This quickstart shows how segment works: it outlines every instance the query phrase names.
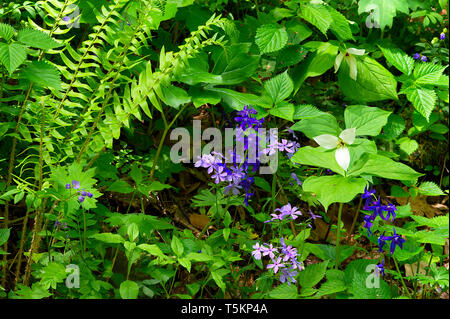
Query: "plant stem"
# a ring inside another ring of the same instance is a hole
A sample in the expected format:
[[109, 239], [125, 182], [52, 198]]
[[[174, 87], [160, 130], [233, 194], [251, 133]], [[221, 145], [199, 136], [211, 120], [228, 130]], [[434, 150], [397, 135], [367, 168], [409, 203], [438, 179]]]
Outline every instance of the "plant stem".
[[359, 216], [362, 203], [362, 197], [360, 197], [360, 198], [357, 209], [355, 216], [353, 220], [352, 225], [350, 229], [348, 236], [349, 234], [349, 236], [353, 234], [353, 231], [357, 220]]
[[341, 217], [342, 213], [343, 203], [339, 203], [339, 207], [337, 224], [337, 228], [336, 245], [336, 256], [335, 269], [338, 269], [339, 265], [340, 245], [340, 231]]
[[394, 256], [392, 256], [393, 259], [399, 276], [400, 276], [401, 281], [403, 286], [407, 293], [409, 298], [411, 298], [411, 296], [408, 290], [408, 288], [407, 288], [402, 276], [397, 262]]

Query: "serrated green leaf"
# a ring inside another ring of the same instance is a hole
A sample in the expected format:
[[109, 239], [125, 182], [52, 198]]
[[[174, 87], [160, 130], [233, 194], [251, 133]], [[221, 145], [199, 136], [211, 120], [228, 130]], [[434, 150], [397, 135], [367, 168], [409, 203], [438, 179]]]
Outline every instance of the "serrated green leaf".
[[18, 32], [17, 40], [20, 42], [29, 46], [35, 47], [40, 49], [47, 50], [55, 48], [61, 46], [61, 45], [53, 39], [47, 34], [41, 31], [33, 29], [23, 29]]
[[403, 73], [407, 75], [411, 74], [411, 73], [414, 68], [414, 59], [401, 50], [397, 48], [386, 48], [379, 46], [379, 47], [383, 53], [383, 54], [387, 61], [393, 65], [396, 68]]
[[328, 261], [323, 262], [315, 264], [308, 265], [304, 270], [300, 272], [298, 277], [298, 281], [302, 287], [310, 287], [310, 288], [314, 287], [317, 283], [324, 278], [328, 263]]
[[42, 87], [47, 88], [54, 88], [61, 91], [61, 81], [60, 74], [57, 68], [50, 64], [44, 61], [32, 61], [26, 68], [21, 71], [21, 77], [25, 78], [31, 81], [35, 84]]
[[364, 135], [375, 136], [379, 135], [382, 128], [387, 122], [388, 117], [392, 113], [375, 107], [371, 107], [362, 105], [355, 105], [353, 106], [348, 106], [344, 112], [345, 122], [346, 128], [356, 128], [356, 135]]
[[289, 285], [286, 283], [280, 285], [276, 287], [271, 291], [269, 293], [269, 297], [275, 299], [296, 299], [298, 295], [296, 285]]
[[13, 37], [14, 33], [14, 28], [8, 24], [0, 23], [0, 38], [2, 38], [8, 41]]
[[262, 54], [263, 53], [269, 53], [277, 51], [281, 49], [286, 45], [288, 38], [287, 32], [284, 28], [279, 25], [275, 24], [268, 24], [262, 26], [258, 28], [256, 33], [255, 42], [258, 46]]
[[414, 106], [416, 110], [428, 120], [432, 111], [436, 105], [437, 97], [435, 91], [431, 89], [411, 87], [407, 89], [406, 88], [405, 92], [408, 99]]
[[332, 15], [330, 13], [324, 5], [316, 4], [308, 4], [301, 7], [301, 16], [302, 18], [316, 27], [325, 35], [333, 21]]
[[264, 83], [264, 88], [271, 98], [274, 104], [276, 104], [282, 101], [288, 97], [292, 93], [293, 87], [293, 83], [288, 74], [286, 69], [286, 71], [270, 79]]
[[0, 63], [3, 64], [10, 74], [11, 75], [26, 59], [26, 55], [25, 46], [18, 43], [13, 43], [9, 44], [0, 43]]

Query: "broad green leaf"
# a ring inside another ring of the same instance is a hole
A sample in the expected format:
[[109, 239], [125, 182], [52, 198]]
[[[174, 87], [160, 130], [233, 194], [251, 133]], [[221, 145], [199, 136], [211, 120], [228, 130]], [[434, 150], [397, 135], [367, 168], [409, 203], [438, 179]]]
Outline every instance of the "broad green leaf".
[[273, 290], [269, 292], [269, 297], [273, 299], [296, 299], [298, 295], [296, 285], [289, 285], [286, 283], [282, 284], [281, 284], [273, 289]]
[[[305, 243], [305, 251], [309, 252], [324, 261], [329, 261], [329, 266], [331, 266], [335, 263], [336, 255], [336, 247], [333, 245], [317, 244]], [[353, 246], [341, 245], [340, 254], [339, 252], [340, 257], [339, 259], [341, 262], [345, 260], [353, 254], [355, 247]]]
[[372, 275], [374, 279], [379, 283], [379, 288], [374, 282], [372, 287], [367, 285], [367, 280], [369, 273], [355, 273], [355, 275], [351, 285], [352, 292], [355, 299], [391, 299], [391, 290], [389, 286], [385, 281], [374, 275]]
[[333, 17], [324, 5], [316, 4], [308, 4], [301, 7], [301, 12], [300, 16], [302, 18], [316, 27], [325, 35], [328, 29], [333, 21]]
[[335, 150], [327, 150], [321, 147], [315, 148], [308, 146], [301, 148], [295, 153], [291, 159], [292, 162], [300, 164], [326, 168], [331, 170], [339, 174], [344, 175], [344, 170], [337, 164], [335, 157]]
[[397, 14], [397, 10], [406, 14], [410, 13], [409, 12], [409, 6], [407, 0], [362, 0], [358, 2], [358, 14], [366, 13], [372, 12], [373, 19], [376, 25], [383, 30], [386, 26], [391, 27], [393, 23], [393, 19]]
[[388, 117], [392, 113], [375, 107], [371, 107], [362, 105], [355, 105], [353, 106], [348, 106], [344, 112], [345, 122], [346, 128], [356, 128], [356, 135], [364, 135], [375, 136], [379, 135], [382, 128], [387, 122]]
[[27, 79], [31, 81], [36, 85], [46, 88], [53, 88], [61, 91], [61, 80], [59, 71], [56, 67], [46, 62], [42, 61], [33, 61], [25, 68], [21, 72], [20, 76]]
[[285, 119], [289, 121], [293, 121], [294, 110], [294, 105], [293, 105], [289, 103], [285, 105], [281, 105], [281, 102], [280, 105], [269, 110], [269, 114], [270, 114], [277, 117]]
[[183, 254], [184, 250], [183, 244], [178, 237], [174, 235], [172, 238], [171, 245], [171, 247], [174, 252], [177, 256], [181, 256]]
[[283, 48], [286, 44], [288, 39], [288, 35], [286, 30], [282, 26], [275, 24], [268, 24], [262, 26], [258, 28], [256, 33], [255, 42], [258, 46], [262, 54], [269, 53], [277, 51]]
[[302, 287], [302, 288], [307, 287], [313, 288], [311, 287], [313, 287], [317, 284], [324, 278], [328, 263], [328, 261], [323, 262], [309, 265], [302, 271], [300, 272], [298, 277], [298, 281]]
[[139, 235], [139, 229], [137, 224], [136, 223], [132, 223], [128, 226], [127, 230], [127, 234], [132, 241], [136, 241]]
[[350, 176], [371, 175], [389, 179], [404, 180], [414, 180], [423, 175], [417, 172], [408, 166], [381, 155], [365, 153], [362, 157], [359, 165], [351, 170], [348, 175]]
[[444, 195], [444, 192], [440, 189], [438, 185], [432, 182], [424, 182], [420, 184], [419, 189], [419, 193], [424, 195], [431, 196], [437, 196]]
[[230, 89], [213, 87], [207, 89], [210, 91], [216, 92], [219, 96], [223, 98], [224, 102], [232, 108], [236, 110], [242, 110], [244, 105], [251, 105], [255, 106], [257, 105], [268, 108], [271, 107], [272, 103], [268, 97], [268, 99], [264, 99], [260, 97], [253, 94], [242, 93]]
[[322, 115], [311, 118], [307, 118], [300, 121], [291, 126], [291, 129], [295, 131], [300, 131], [304, 134], [311, 139], [320, 135], [327, 134], [338, 136], [340, 133], [341, 129], [340, 129], [335, 117], [332, 115], [327, 113], [323, 113]]
[[406, 95], [408, 99], [414, 106], [417, 111], [428, 120], [430, 117], [430, 115], [436, 104], [437, 98], [435, 91], [431, 89], [421, 88], [410, 87], [405, 90]]
[[292, 69], [291, 74], [290, 72], [294, 85], [294, 94], [296, 94], [300, 87], [303, 83], [308, 77], [313, 77], [321, 75], [327, 71], [334, 66], [335, 59], [338, 53], [338, 46], [332, 44], [328, 42], [324, 42], [320, 44], [315, 52], [309, 55], [307, 59], [296, 67]]
[[44, 288], [47, 289], [51, 288], [56, 289], [58, 283], [62, 283], [67, 276], [68, 274], [65, 267], [61, 264], [56, 262], [51, 262], [40, 271], [42, 272], [38, 275], [41, 279], [40, 283], [41, 283]]
[[118, 243], [122, 243], [125, 241], [123, 237], [118, 234], [106, 233], [97, 233], [99, 234], [94, 234], [89, 237], [89, 238], [93, 238], [106, 243], [114, 244]]
[[151, 255], [159, 257], [166, 258], [166, 257], [158, 246], [154, 244], [141, 244], [136, 247], [139, 248], [144, 251], [150, 254]]
[[391, 140], [394, 139], [400, 135], [404, 130], [406, 126], [405, 121], [402, 116], [395, 114], [391, 114], [388, 119], [387, 123], [384, 127], [384, 132], [386, 137]]
[[186, 91], [180, 88], [173, 85], [169, 85], [167, 86], [161, 86], [162, 95], [163, 95], [162, 99], [164, 103], [176, 109], [178, 109], [180, 106], [190, 102], [192, 98], [188, 95]]
[[298, 120], [316, 117], [316, 116], [323, 115], [325, 112], [318, 110], [315, 106], [311, 105], [303, 104], [305, 105], [296, 105], [295, 107], [295, 111], [293, 117], [294, 120]]
[[222, 276], [218, 273], [220, 272], [215, 271], [211, 271], [211, 276], [215, 282], [223, 292], [224, 291], [226, 290], [226, 286], [225, 281], [224, 283]]
[[191, 270], [191, 261], [187, 258], [179, 258], [178, 261], [180, 264], [182, 266], [188, 270], [189, 273]]
[[0, 38], [2, 38], [8, 41], [14, 36], [14, 28], [8, 24], [0, 23]]
[[130, 176], [134, 181], [137, 185], [141, 183], [143, 178], [142, 170], [140, 169], [136, 163], [134, 163], [131, 170], [129, 174]]
[[440, 65], [422, 62], [417, 64], [414, 70], [415, 83], [420, 85], [434, 85], [439, 82], [443, 72], [446, 68]]
[[139, 292], [139, 287], [137, 283], [133, 281], [128, 280], [121, 282], [119, 291], [122, 299], [137, 299]]
[[47, 34], [41, 31], [33, 29], [23, 29], [18, 32], [17, 40], [22, 43], [32, 47], [35, 47], [40, 49], [47, 50], [55, 48], [61, 46], [61, 45], [53, 39]]
[[387, 61], [393, 65], [396, 68], [403, 73], [407, 75], [410, 75], [414, 68], [414, 59], [401, 50], [397, 48], [386, 48], [379, 46], [379, 47], [383, 53], [383, 54]]
[[122, 180], [117, 180], [107, 188], [107, 191], [109, 191], [121, 193], [126, 193], [124, 194], [131, 193], [133, 190], [133, 188], [126, 182]]
[[317, 293], [316, 297], [327, 296], [346, 290], [347, 288], [344, 281], [342, 280], [338, 280], [334, 279], [332, 280], [328, 280], [320, 286], [320, 287]]
[[221, 97], [215, 92], [210, 91], [206, 90], [202, 87], [195, 86], [191, 86], [188, 93], [191, 97], [195, 107], [197, 108], [203, 105], [208, 104], [214, 105], [218, 104], [221, 100]]
[[26, 55], [25, 46], [15, 42], [10, 44], [0, 43], [0, 63], [3, 64], [8, 71], [10, 75], [26, 60]]
[[10, 232], [10, 228], [5, 229], [1, 228], [3, 229], [0, 229], [0, 245], [2, 245], [7, 242], [8, 238], [9, 240]]
[[345, 41], [354, 40], [348, 20], [341, 13], [336, 10], [331, 6], [326, 6], [327, 9], [332, 19], [332, 21], [330, 25], [330, 29], [336, 36], [339, 40], [343, 42]]
[[327, 211], [329, 205], [336, 202], [343, 203], [347, 203], [354, 199], [357, 194], [363, 193], [367, 182], [363, 178], [351, 177], [344, 177], [340, 175], [334, 175], [332, 176], [319, 176], [321, 177], [314, 176], [308, 177], [303, 183], [303, 190], [310, 192], [315, 193], [317, 198]]
[[288, 74], [286, 69], [286, 71], [268, 80], [264, 83], [264, 87], [266, 91], [271, 98], [274, 104], [277, 104], [287, 98], [292, 93], [293, 87], [293, 83]]
[[420, 145], [417, 143], [418, 142], [407, 137], [402, 137], [395, 143], [399, 144], [400, 149], [409, 155], [416, 151]]
[[349, 73], [350, 71], [347, 63], [342, 63], [338, 75], [338, 83], [344, 95], [354, 100], [361, 102], [370, 102], [391, 99], [397, 99], [397, 83], [393, 75], [379, 63], [373, 59], [365, 55], [360, 57], [355, 57], [357, 66], [357, 77], [356, 81], [351, 78]]

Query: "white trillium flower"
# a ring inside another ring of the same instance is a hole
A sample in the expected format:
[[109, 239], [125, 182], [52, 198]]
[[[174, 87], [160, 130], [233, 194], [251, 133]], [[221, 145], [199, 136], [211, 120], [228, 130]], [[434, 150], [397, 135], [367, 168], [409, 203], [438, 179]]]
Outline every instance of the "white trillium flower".
[[354, 143], [356, 134], [356, 128], [350, 128], [342, 131], [339, 137], [329, 134], [325, 134], [315, 137], [314, 140], [322, 147], [326, 149], [336, 149], [335, 158], [339, 166], [346, 171], [348, 169], [350, 162], [350, 155], [349, 150], [346, 145], [350, 145]]
[[334, 69], [335, 67], [335, 74], [338, 70], [344, 58], [347, 63], [348, 63], [350, 70], [350, 77], [354, 80], [356, 81], [357, 77], [357, 64], [354, 55], [361, 56], [365, 53], [365, 50], [363, 49], [350, 48], [345, 51], [341, 51], [337, 56], [335, 60]]

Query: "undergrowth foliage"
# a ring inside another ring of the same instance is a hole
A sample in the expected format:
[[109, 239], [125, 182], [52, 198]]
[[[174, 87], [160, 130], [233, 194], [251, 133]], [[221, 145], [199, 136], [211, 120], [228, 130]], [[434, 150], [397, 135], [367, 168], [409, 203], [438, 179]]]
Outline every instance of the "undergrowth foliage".
[[[352, 1], [318, 1], [292, 0], [275, 5], [270, 1], [237, 1], [115, 0], [4, 1], [0, 4], [0, 235], [1, 272], [0, 297], [17, 298], [359, 298], [434, 298], [448, 291], [448, 220], [442, 199], [448, 199], [448, 166], [448, 20], [444, 12], [449, 6], [443, 1], [414, 2], [399, 0], [395, 9], [376, 0]], [[236, 141], [245, 144], [243, 157], [232, 148], [233, 163], [225, 165], [226, 152], [208, 151], [193, 159], [191, 143], [187, 147], [189, 164], [171, 159], [172, 129], [182, 127], [199, 140], [204, 137], [193, 128], [192, 120], [200, 119], [203, 127], [236, 128]], [[258, 174], [259, 156], [277, 157], [277, 167], [268, 174]], [[256, 163], [249, 162], [251, 141], [256, 141]], [[254, 130], [261, 128], [276, 130], [265, 136]]]

